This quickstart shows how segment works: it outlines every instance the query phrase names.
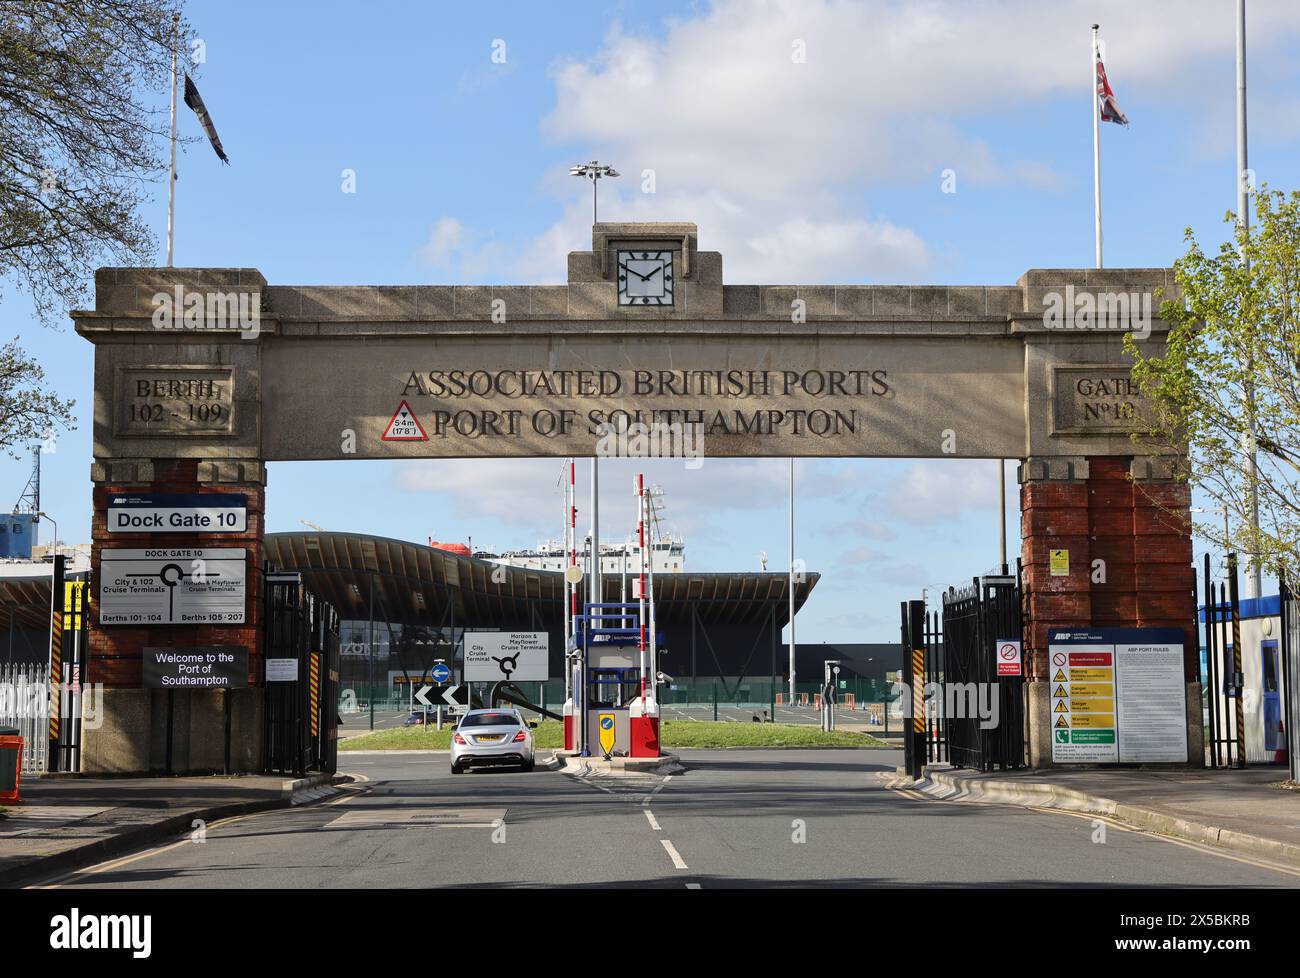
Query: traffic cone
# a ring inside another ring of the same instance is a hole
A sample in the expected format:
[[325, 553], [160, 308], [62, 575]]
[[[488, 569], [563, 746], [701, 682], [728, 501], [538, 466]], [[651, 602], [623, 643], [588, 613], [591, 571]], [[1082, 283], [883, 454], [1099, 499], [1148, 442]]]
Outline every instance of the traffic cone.
[[1278, 747], [1274, 755], [1273, 764], [1288, 764], [1288, 753], [1286, 745], [1284, 723], [1280, 718], [1277, 725], [1277, 730], [1279, 735], [1278, 742]]

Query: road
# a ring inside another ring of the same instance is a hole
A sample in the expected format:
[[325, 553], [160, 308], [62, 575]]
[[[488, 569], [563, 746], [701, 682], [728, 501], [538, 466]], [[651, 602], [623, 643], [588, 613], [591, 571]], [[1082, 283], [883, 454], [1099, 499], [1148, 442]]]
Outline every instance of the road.
[[1038, 885], [1295, 887], [1300, 876], [1108, 825], [1102, 844], [1090, 819], [1006, 807], [940, 802], [891, 790], [879, 776], [901, 762], [899, 752], [858, 750], [750, 751], [683, 751], [689, 770], [683, 775], [586, 782], [541, 768], [530, 774], [501, 770], [450, 776], [446, 754], [346, 756], [345, 770], [370, 779], [356, 789], [318, 804], [235, 819], [209, 827], [204, 843], [181, 841], [103, 864], [51, 882], [61, 886], [186, 888], [363, 887], [422, 887], [481, 883], [504, 886], [642, 885], [660, 887], [799, 885], [897, 886]]

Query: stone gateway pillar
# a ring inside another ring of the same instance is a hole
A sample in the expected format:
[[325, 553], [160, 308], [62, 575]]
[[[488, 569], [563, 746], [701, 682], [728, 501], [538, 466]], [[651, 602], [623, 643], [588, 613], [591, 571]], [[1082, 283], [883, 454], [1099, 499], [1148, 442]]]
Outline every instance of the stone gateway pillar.
[[1030, 740], [1034, 763], [1044, 763], [1044, 662], [1047, 634], [1055, 626], [1170, 625], [1185, 629], [1189, 744], [1201, 742], [1186, 493], [1159, 458], [1136, 457], [1130, 431], [1142, 400], [1130, 381], [1125, 334], [1158, 349], [1166, 330], [1154, 312], [1174, 288], [1169, 269], [1032, 269], [1013, 284], [966, 286], [780, 286], [725, 283], [722, 254], [701, 249], [694, 223], [596, 223], [590, 249], [568, 254], [568, 282], [556, 286], [271, 286], [255, 268], [107, 268], [96, 273], [96, 308], [72, 313], [79, 334], [95, 345], [92, 581], [89, 681], [104, 684], [103, 723], [85, 730], [83, 769], [89, 773], [250, 771], [261, 768], [263, 725], [263, 542], [267, 462], [631, 455], [637, 438], [691, 457], [875, 457], [1020, 459]]
[[1092, 627], [1173, 627], [1182, 630], [1190, 764], [1203, 766], [1199, 637], [1195, 626], [1196, 606], [1188, 486], [1170, 478], [1169, 465], [1158, 458], [1080, 457], [1026, 460], [1020, 467], [1022, 523], [1022, 574], [1026, 652], [1030, 764], [1036, 767], [1049, 766], [1052, 759], [1048, 638], [1051, 629], [1078, 629], [1083, 622]]
[[[246, 609], [243, 622], [224, 624], [129, 624], [90, 628], [87, 681], [103, 684], [102, 725], [84, 730], [82, 770], [88, 773], [168, 772], [177, 773], [253, 772], [260, 770], [262, 745], [261, 630], [265, 467], [259, 462], [186, 459], [138, 459], [96, 463], [93, 468], [92, 568], [101, 569], [104, 551], [237, 549], [245, 551]], [[111, 498], [158, 494], [228, 494], [247, 501], [247, 528], [241, 532], [201, 533], [109, 532], [105, 522]], [[161, 648], [182, 650], [214, 647], [246, 649], [246, 674], [229, 688], [144, 688], [144, 649]]]

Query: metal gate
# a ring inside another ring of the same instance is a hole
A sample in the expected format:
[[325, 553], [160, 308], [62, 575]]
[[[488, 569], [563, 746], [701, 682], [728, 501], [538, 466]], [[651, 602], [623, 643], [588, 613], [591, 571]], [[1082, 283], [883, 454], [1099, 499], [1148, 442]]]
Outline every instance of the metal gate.
[[335, 773], [337, 764], [337, 741], [339, 658], [339, 618], [333, 607], [319, 599], [304, 587], [298, 573], [278, 573], [268, 570], [265, 576], [264, 653], [266, 664], [264, 757], [263, 768], [266, 773], [302, 776], [310, 771]]
[[1300, 781], [1300, 715], [1300, 595], [1294, 593], [1285, 573], [1279, 575], [1281, 620], [1280, 625], [1282, 648], [1281, 652], [1282, 678], [1284, 697], [1284, 723], [1287, 739], [1289, 774], [1291, 781]]
[[48, 668], [42, 664], [0, 664], [0, 727], [16, 728], [23, 742], [23, 748], [20, 766], [23, 776], [38, 776], [46, 772], [50, 741], [48, 734], [51, 697], [48, 682]]
[[[1201, 614], [1204, 629], [1206, 660], [1204, 720], [1208, 728], [1207, 764], [1212, 767], [1244, 767], [1246, 763], [1244, 701], [1244, 675], [1241, 658], [1240, 624], [1241, 620], [1237, 578], [1237, 557], [1229, 553], [1227, 560], [1227, 580], [1215, 581], [1212, 576], [1211, 557], [1207, 552], [1203, 565], [1203, 584], [1204, 602]], [[1287, 610], [1283, 601], [1283, 616]], [[1282, 632], [1286, 637], [1285, 623]]]
[[933, 759], [982, 771], [1018, 768], [1025, 765], [1024, 665], [1019, 676], [999, 676], [996, 664], [996, 644], [1003, 640], [1022, 640], [1021, 591], [1017, 577], [1008, 575], [973, 578], [970, 587], [943, 593], [942, 612], [927, 617], [927, 644], [935, 666], [927, 666], [927, 677], [935, 684], [929, 704], [936, 718], [928, 724], [927, 748]]

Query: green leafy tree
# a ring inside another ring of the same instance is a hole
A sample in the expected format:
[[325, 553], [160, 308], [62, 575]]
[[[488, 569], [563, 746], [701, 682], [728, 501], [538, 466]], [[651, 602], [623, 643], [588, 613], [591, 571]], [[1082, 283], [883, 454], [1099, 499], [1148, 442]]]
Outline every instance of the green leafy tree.
[[[1163, 301], [1160, 315], [1169, 325], [1167, 344], [1159, 356], [1127, 336], [1125, 345], [1135, 360], [1133, 374], [1149, 404], [1136, 438], [1159, 451], [1177, 453], [1185, 445], [1189, 461], [1177, 474], [1229, 515], [1231, 526], [1226, 532], [1218, 519], [1201, 524], [1200, 532], [1216, 544], [1239, 552], [1270, 570], [1286, 570], [1291, 581], [1300, 581], [1300, 376], [1300, 192], [1284, 193], [1261, 188], [1256, 200], [1256, 225], [1248, 230], [1237, 225], [1232, 239], [1208, 254], [1187, 229], [1188, 252], [1174, 263], [1180, 299]], [[1258, 498], [1259, 532], [1251, 529], [1251, 496]], [[1257, 464], [1251, 467], [1252, 446]]]
[[71, 429], [73, 401], [63, 401], [43, 387], [44, 372], [40, 364], [26, 356], [14, 340], [0, 347], [0, 445], [10, 456], [18, 457], [17, 447], [33, 441], [50, 439], [59, 426]]
[[[147, 183], [166, 179], [164, 151], [170, 126], [167, 99], [159, 96], [170, 89], [175, 3], [156, 0], [85, 0], [50, 2], [15, 0], [0, 3], [0, 281], [16, 285], [31, 296], [38, 318], [47, 325], [62, 320], [69, 309], [85, 306], [97, 264], [147, 264], [154, 251], [154, 239], [139, 215]], [[38, 363], [26, 356], [14, 341], [0, 351], [0, 446], [12, 454], [20, 438], [47, 437], [51, 424], [71, 426], [71, 401], [60, 401], [42, 386], [44, 375]], [[189, 31], [183, 22], [179, 24], [180, 52], [188, 51]]]
[[170, 127], [167, 97], [171, 76], [173, 3], [150, 0], [80, 0], [72, 2], [17, 1], [0, 4], [0, 275], [23, 286], [33, 296], [39, 316], [47, 322], [59, 319], [86, 298], [95, 267], [107, 259], [123, 265], [151, 257], [154, 239], [138, 214], [147, 182], [166, 180], [165, 146]]

